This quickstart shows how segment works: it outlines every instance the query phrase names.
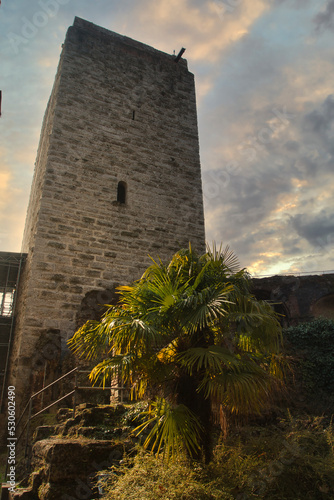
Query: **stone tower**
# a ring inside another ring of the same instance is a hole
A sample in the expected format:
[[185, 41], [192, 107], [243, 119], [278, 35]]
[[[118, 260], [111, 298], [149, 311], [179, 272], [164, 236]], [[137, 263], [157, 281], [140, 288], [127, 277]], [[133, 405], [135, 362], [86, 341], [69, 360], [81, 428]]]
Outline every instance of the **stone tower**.
[[41, 372], [47, 366], [59, 369], [66, 344], [80, 322], [77, 315], [91, 296], [101, 303], [107, 303], [114, 286], [137, 279], [151, 262], [149, 255], [167, 261], [175, 251], [191, 243], [200, 252], [205, 250], [204, 223], [194, 78], [187, 68], [187, 62], [78, 18], [69, 29], [63, 48], [54, 85], [44, 118], [27, 216], [22, 250], [27, 256], [20, 287], [15, 338], [12, 353], [11, 378], [18, 392], [41, 387]]

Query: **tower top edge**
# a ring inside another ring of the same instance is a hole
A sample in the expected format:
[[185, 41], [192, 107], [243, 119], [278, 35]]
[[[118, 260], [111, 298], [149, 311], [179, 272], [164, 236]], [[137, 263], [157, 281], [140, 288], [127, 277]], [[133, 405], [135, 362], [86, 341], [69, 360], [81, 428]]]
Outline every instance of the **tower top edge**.
[[[119, 43], [131, 46], [137, 49], [163, 58], [175, 63], [176, 56], [166, 53], [155, 48], [149, 45], [143, 43], [121, 34], [115, 32], [106, 28], [101, 27], [91, 22], [76, 16], [75, 16], [73, 24], [73, 28], [79, 29], [95, 35], [101, 35], [107, 38], [115, 43]], [[187, 59], [181, 58], [178, 62], [178, 64], [188, 69]]]

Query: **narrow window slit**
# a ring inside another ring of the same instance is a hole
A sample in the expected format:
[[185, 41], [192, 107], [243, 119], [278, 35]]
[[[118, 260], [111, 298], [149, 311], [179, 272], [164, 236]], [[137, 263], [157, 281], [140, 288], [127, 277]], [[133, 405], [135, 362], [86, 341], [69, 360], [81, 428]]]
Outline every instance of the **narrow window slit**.
[[126, 202], [126, 183], [122, 181], [121, 180], [118, 184], [117, 193], [117, 202], [120, 204], [125, 204]]

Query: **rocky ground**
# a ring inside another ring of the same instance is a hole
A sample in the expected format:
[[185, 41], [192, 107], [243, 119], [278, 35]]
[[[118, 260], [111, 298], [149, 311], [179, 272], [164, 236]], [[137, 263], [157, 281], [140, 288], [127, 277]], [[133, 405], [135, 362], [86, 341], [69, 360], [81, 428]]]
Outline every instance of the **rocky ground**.
[[100, 472], [111, 466], [119, 463], [125, 452], [130, 454], [136, 444], [136, 438], [130, 434], [135, 426], [133, 419], [138, 409], [121, 405], [96, 405], [85, 403], [77, 407], [75, 418], [71, 409], [61, 408], [58, 412], [56, 417], [57, 423], [53, 425], [43, 425], [36, 428], [33, 440], [31, 463], [31, 472], [20, 484], [14, 493], [9, 493], [9, 500], [86, 500], [99, 498], [99, 492], [96, 484]]

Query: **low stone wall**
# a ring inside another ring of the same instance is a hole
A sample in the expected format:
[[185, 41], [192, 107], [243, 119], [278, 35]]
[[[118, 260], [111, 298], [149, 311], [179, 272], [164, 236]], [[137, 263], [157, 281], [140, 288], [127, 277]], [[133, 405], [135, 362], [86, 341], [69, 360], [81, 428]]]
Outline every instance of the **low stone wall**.
[[320, 316], [332, 319], [334, 319], [334, 274], [328, 274], [324, 275], [296, 276], [276, 276], [265, 278], [254, 278], [252, 281], [254, 295], [259, 299], [269, 300], [275, 303], [275, 309], [280, 313], [284, 315], [282, 319], [284, 326], [294, 325], [300, 322], [307, 321]]

